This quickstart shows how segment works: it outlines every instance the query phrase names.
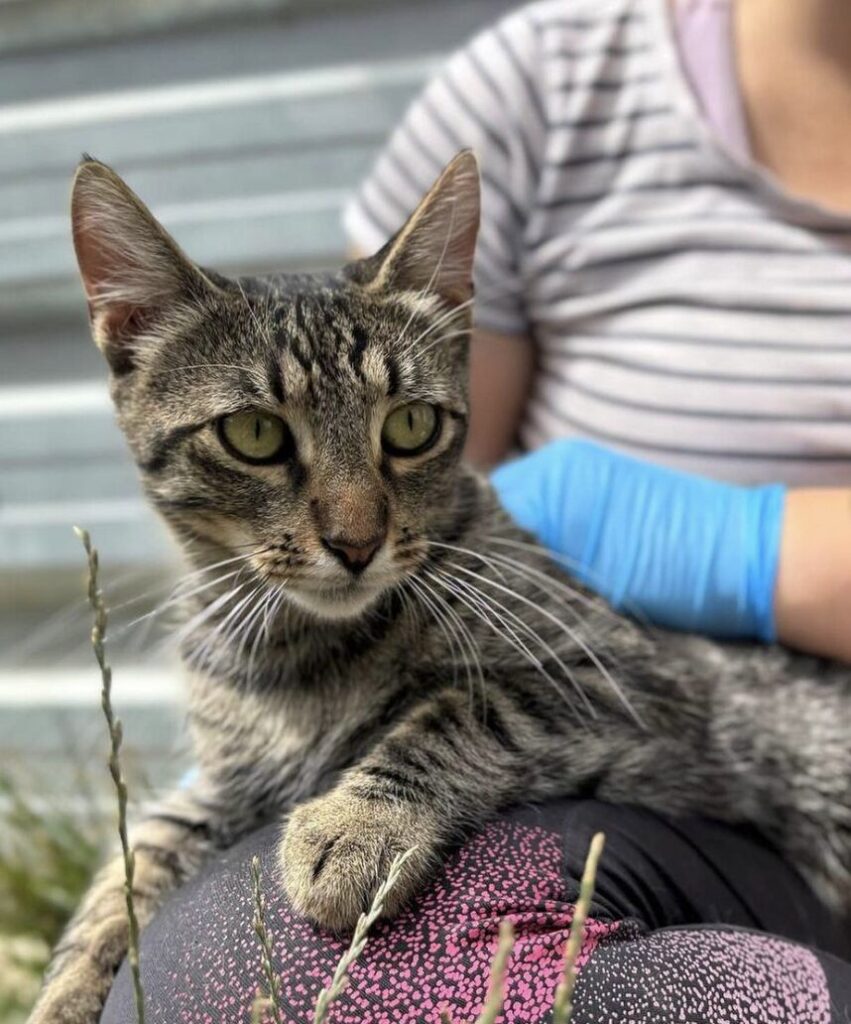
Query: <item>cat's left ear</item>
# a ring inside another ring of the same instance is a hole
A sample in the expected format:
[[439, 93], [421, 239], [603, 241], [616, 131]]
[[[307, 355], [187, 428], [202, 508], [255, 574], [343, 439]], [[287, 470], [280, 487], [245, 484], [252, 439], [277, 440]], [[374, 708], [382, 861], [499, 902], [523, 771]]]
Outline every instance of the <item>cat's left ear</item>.
[[367, 287], [371, 290], [412, 291], [437, 295], [450, 305], [460, 305], [473, 297], [473, 260], [480, 219], [480, 185], [477, 159], [470, 149], [459, 153], [449, 164], [402, 228], [369, 263], [375, 274]]

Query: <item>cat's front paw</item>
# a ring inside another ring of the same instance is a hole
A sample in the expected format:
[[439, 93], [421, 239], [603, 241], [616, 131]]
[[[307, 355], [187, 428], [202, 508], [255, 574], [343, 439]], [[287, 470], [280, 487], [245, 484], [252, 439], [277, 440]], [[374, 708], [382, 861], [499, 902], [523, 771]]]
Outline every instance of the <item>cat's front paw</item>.
[[393, 917], [420, 887], [437, 862], [441, 838], [435, 817], [429, 810], [395, 801], [365, 800], [344, 791], [334, 791], [295, 809], [285, 827], [280, 852], [285, 890], [295, 909], [321, 926], [337, 932], [348, 932], [354, 927], [361, 913], [369, 909], [376, 892], [386, 878], [393, 860], [397, 855], [415, 847], [415, 851], [408, 859], [384, 906], [384, 916]]

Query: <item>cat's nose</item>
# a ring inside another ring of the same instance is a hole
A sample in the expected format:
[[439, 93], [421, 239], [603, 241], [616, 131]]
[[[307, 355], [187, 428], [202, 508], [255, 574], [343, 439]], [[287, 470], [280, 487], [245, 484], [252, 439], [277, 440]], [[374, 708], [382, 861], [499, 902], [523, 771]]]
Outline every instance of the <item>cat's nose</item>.
[[324, 547], [340, 561], [343, 566], [356, 575], [364, 571], [384, 543], [386, 531], [366, 541], [356, 541], [340, 536], [324, 536], [320, 538]]

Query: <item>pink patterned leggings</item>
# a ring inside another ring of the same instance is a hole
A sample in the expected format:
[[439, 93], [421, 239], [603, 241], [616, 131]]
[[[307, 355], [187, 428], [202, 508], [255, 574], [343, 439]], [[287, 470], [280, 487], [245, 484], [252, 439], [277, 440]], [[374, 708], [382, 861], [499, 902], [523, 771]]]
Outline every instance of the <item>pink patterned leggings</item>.
[[[608, 839], [580, 962], [573, 1024], [848, 1024], [851, 1012], [851, 926], [829, 915], [778, 856], [752, 836], [707, 821], [671, 822], [642, 811], [585, 801], [565, 801], [507, 813], [451, 855], [429, 889], [397, 921], [378, 925], [351, 976], [351, 984], [329, 1014], [330, 1024], [437, 1024], [444, 1007], [458, 1023], [474, 1020], [481, 1006], [500, 919], [511, 918], [518, 936], [509, 969], [503, 1024], [541, 1024], [549, 1020], [586, 849], [592, 832], [604, 830]], [[275, 883], [277, 828], [268, 827], [225, 854], [171, 899], [143, 935], [142, 962], [149, 1024], [247, 1024], [254, 995], [263, 983], [257, 942], [251, 927], [250, 859], [256, 852], [263, 862], [267, 908], [286, 1021], [310, 1024], [316, 995], [328, 981], [346, 943], [317, 930], [290, 910]], [[135, 1019], [126, 965], [119, 974], [100, 1024], [128, 1024]]]

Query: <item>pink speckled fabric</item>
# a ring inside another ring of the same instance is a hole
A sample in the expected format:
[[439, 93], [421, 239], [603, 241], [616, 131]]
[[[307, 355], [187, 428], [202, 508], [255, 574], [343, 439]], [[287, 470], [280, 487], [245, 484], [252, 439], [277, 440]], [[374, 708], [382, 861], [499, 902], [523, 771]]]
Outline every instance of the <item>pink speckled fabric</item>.
[[[574, 1024], [588, 1024], [599, 1021], [615, 1024], [832, 1024], [830, 993], [821, 963], [811, 950], [784, 940], [748, 931], [701, 928], [692, 930], [672, 929], [645, 936], [635, 942], [600, 951], [580, 977], [575, 997], [580, 1008]], [[595, 1016], [591, 1008], [606, 1007], [606, 1017]]]
[[[504, 823], [494, 824], [454, 855], [435, 884], [394, 924], [377, 927], [361, 960], [352, 968], [350, 988], [329, 1014], [332, 1024], [415, 1024], [423, 1019], [437, 1022], [440, 1009], [450, 1007], [456, 1020], [474, 1019], [484, 1000], [500, 919], [511, 918], [517, 933], [502, 1023], [525, 1024], [545, 1017], [557, 985], [574, 906], [568, 901], [562, 876], [560, 836], [539, 828]], [[243, 929], [234, 929], [233, 917], [209, 915], [202, 968], [198, 970], [197, 949], [187, 945], [182, 963], [174, 967], [171, 980], [178, 991], [175, 1019], [183, 1024], [218, 1024], [223, 1020], [248, 1020], [253, 997], [261, 982], [256, 940], [246, 919]], [[314, 928], [291, 911], [275, 886], [267, 883], [267, 921], [277, 939], [275, 950], [278, 970], [283, 980], [282, 998], [291, 1020], [309, 1022], [318, 992], [327, 984], [346, 944], [328, 935], [318, 942]], [[614, 933], [620, 925], [591, 919], [578, 963], [583, 966], [601, 939]], [[275, 866], [265, 864], [267, 880]]]
[[[648, 816], [633, 810], [567, 803], [567, 815], [556, 805], [547, 813], [501, 818], [450, 856], [429, 889], [394, 922], [378, 924], [352, 973], [350, 986], [331, 1010], [328, 1024], [437, 1024], [443, 1008], [459, 1023], [475, 1020], [484, 999], [500, 919], [511, 918], [518, 936], [508, 973], [507, 996], [500, 1024], [547, 1024], [578, 890], [576, 876], [587, 845], [581, 819], [603, 820], [610, 839], [581, 956], [573, 1024], [847, 1024], [851, 1017], [851, 968], [846, 962], [796, 943], [754, 931], [722, 925], [649, 929], [641, 913], [623, 910], [629, 904], [672, 918], [665, 908], [667, 890], [678, 891], [677, 862], [696, 872], [703, 861], [712, 876], [711, 838], [695, 825], [685, 836], [696, 843], [694, 861], [676, 852], [675, 835], [660, 824], [669, 860], [654, 874], [645, 860], [652, 847], [650, 834], [633, 844]], [[248, 1024], [255, 993], [266, 985], [252, 928], [251, 855], [262, 857], [268, 926], [274, 938], [274, 968], [281, 981], [283, 1017], [287, 1024], [311, 1024], [316, 996], [329, 981], [346, 943], [313, 927], [288, 907], [276, 878], [278, 829], [269, 827], [222, 856], [169, 901], [143, 936], [142, 961], [149, 1024]], [[100, 1024], [129, 1024], [136, 1019], [126, 966], [119, 974]], [[759, 882], [772, 884], [770, 900], [818, 908], [776, 868]], [[703, 920], [710, 921], [722, 892], [703, 878], [694, 882], [708, 894]], [[744, 884], [746, 873], [742, 864], [737, 879]]]

